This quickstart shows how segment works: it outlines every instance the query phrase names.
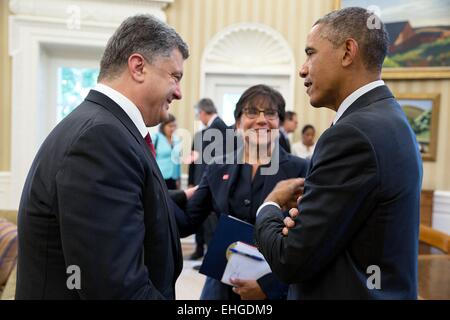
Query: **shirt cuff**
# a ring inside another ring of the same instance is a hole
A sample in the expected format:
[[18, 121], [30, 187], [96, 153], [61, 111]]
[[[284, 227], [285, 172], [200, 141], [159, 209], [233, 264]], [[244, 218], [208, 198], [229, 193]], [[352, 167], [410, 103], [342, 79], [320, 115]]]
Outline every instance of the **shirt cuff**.
[[271, 201], [267, 201], [269, 202], [264, 202], [258, 209], [256, 214], [256, 218], [260, 212], [265, 206], [269, 205], [273, 205], [280, 209], [281, 211], [281, 208], [279, 204], [275, 202]]

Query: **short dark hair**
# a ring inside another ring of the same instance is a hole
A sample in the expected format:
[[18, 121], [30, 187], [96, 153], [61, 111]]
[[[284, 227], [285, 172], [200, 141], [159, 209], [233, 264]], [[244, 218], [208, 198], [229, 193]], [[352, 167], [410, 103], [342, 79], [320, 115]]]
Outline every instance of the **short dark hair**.
[[280, 122], [284, 121], [285, 115], [285, 101], [282, 95], [276, 90], [269, 86], [263, 84], [259, 84], [251, 87], [246, 90], [241, 96], [236, 105], [236, 108], [234, 114], [235, 120], [238, 120], [241, 116], [244, 108], [249, 104], [253, 104], [262, 103], [269, 104], [276, 108], [279, 116]]
[[217, 112], [217, 110], [215, 106], [213, 101], [209, 98], [203, 98], [196, 104], [195, 109], [203, 111], [208, 114], [216, 114]]
[[164, 133], [165, 126], [171, 123], [176, 121], [176, 119], [174, 115], [170, 114], [168, 115], [168, 119], [162, 122], [159, 127], [159, 130], [163, 135]]
[[287, 120], [293, 120], [294, 116], [297, 116], [296, 112], [290, 111], [286, 111], [285, 114], [285, 120], [284, 118], [285, 122]]
[[302, 131], [302, 135], [306, 133], [305, 132], [309, 129], [312, 129], [315, 133], [315, 129], [314, 126], [313, 126], [309, 124], [308, 124], [303, 127], [301, 133]]
[[173, 28], [157, 18], [148, 14], [140, 14], [125, 19], [108, 41], [100, 63], [100, 71], [98, 80], [106, 78], [114, 78], [122, 71], [127, 62], [129, 57], [134, 53], [142, 54], [149, 63], [153, 63], [156, 58], [161, 56], [168, 57], [174, 49], [178, 49], [185, 60], [189, 57], [189, 51], [187, 45]]
[[[367, 69], [371, 71], [381, 71], [382, 65], [387, 53], [389, 42], [389, 37], [384, 24], [374, 13], [362, 8], [356, 7], [348, 7], [339, 10], [333, 11], [316, 21], [313, 25], [322, 25], [321, 36], [328, 40], [336, 47], [342, 45], [346, 39], [351, 38], [355, 39], [360, 47], [362, 60]], [[374, 25], [370, 24], [374, 19], [378, 19]]]

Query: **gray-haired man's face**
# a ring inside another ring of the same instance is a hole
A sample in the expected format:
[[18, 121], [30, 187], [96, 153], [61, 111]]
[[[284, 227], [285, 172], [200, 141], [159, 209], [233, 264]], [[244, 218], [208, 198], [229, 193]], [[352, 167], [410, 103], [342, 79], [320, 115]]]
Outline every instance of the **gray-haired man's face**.
[[179, 50], [174, 48], [169, 57], [159, 57], [151, 64], [146, 62], [145, 69], [145, 80], [141, 89], [144, 90], [143, 104], [140, 109], [143, 114], [144, 120], [147, 126], [153, 126], [163, 121], [168, 119], [168, 114], [169, 107], [172, 101], [181, 99], [182, 95], [180, 86], [180, 82], [183, 75], [183, 68], [184, 60]]

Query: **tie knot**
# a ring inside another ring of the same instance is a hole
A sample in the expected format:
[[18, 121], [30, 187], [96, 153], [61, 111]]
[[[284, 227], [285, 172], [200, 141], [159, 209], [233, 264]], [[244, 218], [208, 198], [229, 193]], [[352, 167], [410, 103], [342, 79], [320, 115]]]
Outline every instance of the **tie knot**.
[[150, 135], [148, 132], [146, 136], [145, 135], [145, 140], [148, 146], [149, 144], [149, 147], [151, 143], [152, 145], [152, 140]]

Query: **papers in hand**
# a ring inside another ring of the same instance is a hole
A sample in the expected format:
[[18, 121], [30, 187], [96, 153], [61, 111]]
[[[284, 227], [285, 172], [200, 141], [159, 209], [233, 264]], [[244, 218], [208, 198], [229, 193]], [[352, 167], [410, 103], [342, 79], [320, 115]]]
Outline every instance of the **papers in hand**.
[[235, 245], [230, 247], [227, 255], [228, 257], [228, 261], [221, 280], [224, 284], [232, 285], [229, 278], [245, 280], [256, 280], [265, 275], [271, 272], [270, 266], [268, 264], [261, 253], [255, 247], [239, 241]]

